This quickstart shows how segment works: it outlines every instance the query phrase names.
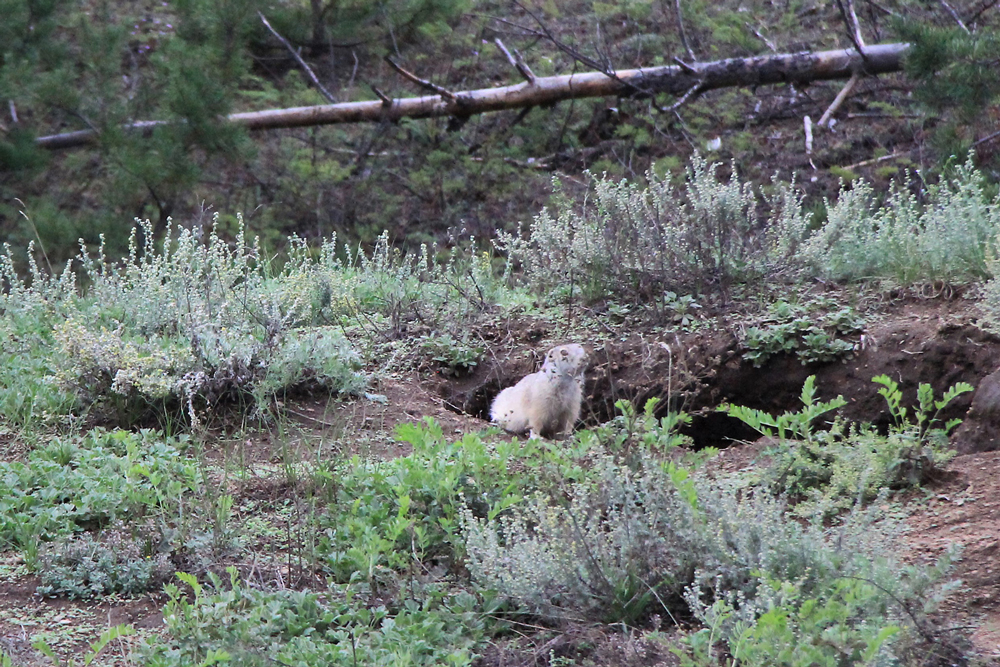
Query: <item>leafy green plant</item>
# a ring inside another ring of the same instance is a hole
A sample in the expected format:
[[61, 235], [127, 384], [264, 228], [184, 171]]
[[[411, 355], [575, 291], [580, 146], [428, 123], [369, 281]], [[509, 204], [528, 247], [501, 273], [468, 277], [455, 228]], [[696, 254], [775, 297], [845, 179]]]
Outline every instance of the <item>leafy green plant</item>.
[[[208, 497], [202, 465], [183, 455], [188, 437], [164, 438], [150, 431], [134, 433], [96, 429], [83, 436], [58, 438], [30, 452], [25, 462], [0, 462], [0, 542], [20, 550], [30, 570], [46, 570], [42, 586], [45, 593], [86, 597], [113, 590], [138, 590], [170, 570], [165, 558], [169, 555], [203, 564], [203, 558], [224, 553], [235, 543], [234, 529], [230, 526], [226, 494], [214, 506]], [[104, 530], [96, 539], [88, 536], [72, 539], [72, 534]]]
[[23, 527], [30, 526], [31, 535], [47, 539], [86, 527], [106, 524], [118, 519], [127, 519], [175, 511], [185, 493], [196, 492], [202, 482], [200, 467], [180, 455], [180, 449], [187, 443], [185, 438], [161, 438], [148, 431], [136, 434], [119, 431], [94, 430], [82, 437], [55, 439], [47, 446], [32, 450], [26, 462], [0, 462], [0, 540], [22, 547], [20, 536], [24, 534]]
[[703, 307], [696, 301], [695, 297], [689, 294], [678, 296], [675, 292], [667, 291], [664, 295], [664, 306], [668, 311], [672, 311], [672, 318], [675, 323], [683, 328], [691, 326], [696, 320], [696, 311]]
[[[412, 454], [387, 461], [365, 461], [357, 457], [332, 466], [329, 477], [332, 501], [318, 519], [319, 561], [341, 583], [358, 579], [378, 586], [419, 564], [426, 568], [436, 564], [455, 566], [465, 556], [459, 521], [464, 514], [491, 520], [535, 493], [550, 493], [568, 483], [583, 482], [593, 476], [592, 457], [610, 452], [636, 454], [646, 448], [665, 453], [688, 441], [675, 431], [686, 416], [672, 414], [658, 420], [652, 415], [656, 402], [651, 400], [644, 415], [636, 416], [629, 405], [622, 405], [628, 414], [596, 435], [582, 434], [579, 439], [554, 444], [536, 438], [526, 443], [516, 440], [492, 441], [470, 432], [454, 443], [446, 440], [439, 425], [429, 419], [420, 425], [403, 425], [397, 428], [397, 437], [413, 446]], [[676, 471], [678, 483], [682, 483], [683, 471]]]
[[845, 307], [819, 315], [815, 310], [826, 305], [822, 303], [799, 305], [781, 300], [772, 305], [762, 326], [751, 326], [746, 329], [743, 345], [749, 350], [742, 355], [758, 368], [774, 355], [795, 353], [803, 364], [825, 362], [844, 357], [855, 351], [857, 345], [836, 336], [853, 335], [863, 329], [864, 320], [851, 307]]
[[96, 539], [85, 533], [79, 537], [63, 537], [47, 547], [40, 559], [40, 574], [41, 582], [37, 589], [39, 595], [52, 597], [64, 595], [72, 599], [87, 599], [118, 593], [130, 596], [143, 593], [164, 580], [170, 569], [163, 554], [157, 554], [155, 559], [142, 554], [140, 546], [126, 536], [118, 533]]
[[958, 383], [947, 391], [941, 399], [935, 400], [930, 385], [921, 385], [918, 390], [918, 404], [914, 418], [909, 418], [898, 385], [886, 376], [875, 377], [873, 381], [883, 386], [878, 392], [885, 397], [894, 422], [888, 434], [880, 434], [872, 425], [852, 425], [836, 418], [825, 431], [813, 429], [813, 420], [819, 415], [845, 404], [842, 397], [826, 403], [814, 403], [814, 377], [810, 375], [803, 388], [802, 399], [806, 407], [801, 413], [788, 413], [776, 418], [761, 411], [738, 406], [721, 406], [723, 410], [769, 437], [777, 436], [780, 440], [765, 452], [772, 460], [762, 474], [763, 485], [791, 496], [799, 501], [793, 511], [802, 516], [827, 515], [846, 509], [859, 500], [871, 500], [884, 490], [908, 488], [922, 483], [954, 454], [947, 449], [947, 432], [961, 420], [952, 420], [938, 427], [938, 413], [960, 395], [973, 389], [966, 383]]
[[229, 580], [224, 584], [215, 574], [208, 574], [209, 585], [204, 586], [192, 575], [180, 572], [178, 576], [193, 592], [193, 599], [172, 584], [165, 587], [170, 598], [163, 613], [168, 636], [154, 644], [146, 643], [140, 651], [145, 664], [154, 667], [206, 665], [222, 662], [252, 666], [272, 664], [345, 665], [405, 664], [414, 665], [470, 665], [475, 656], [474, 647], [484, 634], [484, 623], [475, 597], [465, 592], [450, 592], [437, 585], [414, 585], [403, 600], [393, 600], [390, 605], [370, 605], [350, 586], [333, 586], [322, 593], [285, 590], [270, 592], [253, 589], [240, 581], [234, 568], [228, 568]]
[[457, 339], [449, 333], [434, 335], [426, 335], [420, 337], [420, 347], [432, 360], [443, 365], [456, 375], [470, 372], [478, 363], [485, 349], [481, 346], [470, 344], [467, 339]]
[[440, 426], [429, 419], [423, 426], [403, 425], [398, 428], [399, 437], [413, 446], [412, 455], [388, 461], [363, 461], [356, 457], [336, 468], [332, 477], [336, 480], [336, 499], [320, 519], [321, 541], [320, 545], [321, 559], [339, 581], [348, 582], [357, 576], [374, 583], [396, 571], [407, 571], [415, 560], [455, 563], [461, 555], [458, 521], [460, 509], [467, 504], [474, 506], [477, 513], [493, 516], [520, 500], [538, 476], [527, 473], [516, 474], [508, 468], [513, 462], [542, 456], [540, 449], [524, 449], [516, 440], [489, 445], [478, 434], [467, 434], [459, 441], [451, 444], [444, 439]]
[[902, 405], [902, 392], [895, 381], [885, 374], [872, 378], [873, 382], [882, 386], [877, 392], [885, 398], [896, 431], [915, 430], [918, 438], [923, 442], [946, 443], [948, 434], [961, 423], [961, 419], [955, 417], [942, 425], [935, 427], [940, 421], [937, 415], [957, 397], [974, 390], [973, 386], [965, 382], [960, 382], [947, 389], [941, 399], [934, 399], [933, 387], [925, 383], [918, 385], [917, 404], [914, 408], [915, 422], [908, 418], [908, 408]]
[[[660, 455], [669, 455], [679, 448], [689, 446], [692, 442], [691, 438], [680, 433], [679, 429], [691, 423], [691, 416], [684, 412], [669, 412], [659, 419], [654, 415], [660, 402], [660, 398], [652, 398], [647, 400], [641, 413], [627, 400], [616, 401], [615, 406], [619, 412], [612, 420], [599, 426], [581, 431], [575, 435], [581, 449], [585, 451], [605, 451], [614, 455], [634, 456], [654, 451]], [[687, 452], [689, 460], [706, 458], [714, 454], [715, 449], [706, 448], [694, 456]]]
[[804, 407], [798, 412], [787, 412], [775, 418], [763, 411], [742, 406], [722, 405], [718, 409], [742, 421], [765, 436], [770, 437], [776, 436], [783, 441], [787, 439], [797, 439], [808, 441], [814, 440], [813, 422], [822, 415], [845, 406], [847, 401], [841, 396], [826, 402], [820, 402], [816, 400], [815, 376], [808, 376], [799, 395]]

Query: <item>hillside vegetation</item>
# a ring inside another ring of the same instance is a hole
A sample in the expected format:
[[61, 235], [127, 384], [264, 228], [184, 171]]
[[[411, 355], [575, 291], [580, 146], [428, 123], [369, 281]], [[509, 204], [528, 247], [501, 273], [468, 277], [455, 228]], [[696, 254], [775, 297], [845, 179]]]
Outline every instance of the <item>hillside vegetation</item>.
[[[370, 245], [386, 229], [393, 244], [416, 249], [423, 242], [446, 241], [448, 229], [464, 229], [481, 241], [530, 219], [547, 200], [553, 170], [573, 197], [582, 196], [585, 170], [641, 183], [648, 173], [679, 182], [692, 152], [711, 150], [724, 165], [735, 159], [744, 177], [757, 184], [797, 178], [812, 210], [837, 193], [840, 181], [864, 176], [881, 192], [897, 177], [918, 194], [952, 155], [960, 162], [974, 144], [980, 164], [993, 179], [996, 12], [990, 3], [957, 6], [894, 1], [857, 10], [866, 43], [906, 40], [915, 44], [907, 74], [862, 78], [835, 115], [833, 130], [816, 127], [813, 153], [806, 154], [803, 117], [818, 121], [843, 85], [838, 82], [711, 91], [677, 100], [665, 94], [651, 100], [579, 100], [548, 107], [489, 114], [463, 119], [405, 120], [395, 124], [323, 127], [248, 133], [218, 121], [227, 112], [310, 105], [327, 101], [292, 55], [261, 22], [259, 11], [297, 50], [335, 101], [376, 100], [373, 86], [394, 98], [425, 93], [394, 72], [381, 58], [390, 54], [410, 71], [454, 91], [520, 81], [493, 41], [496, 36], [521, 54], [537, 76], [772, 53], [851, 47], [849, 33], [835, 4], [810, 2], [676, 3], [637, 0], [621, 3], [513, 3], [425, 0], [276, 3], [265, 0], [150, 2], [137, 3], [6, 0], [0, 66], [0, 93], [6, 112], [0, 132], [0, 233], [22, 251], [34, 239], [39, 260], [56, 265], [76, 254], [81, 237], [93, 252], [104, 236], [105, 252], [115, 259], [126, 254], [132, 218], [150, 219], [159, 238], [171, 216], [187, 225], [210, 226], [217, 212], [221, 237], [232, 241], [242, 211], [247, 229], [269, 249], [282, 249], [290, 233], [318, 240], [333, 233]], [[36, 136], [81, 129], [100, 130], [99, 144], [91, 149], [49, 152], [32, 147]], [[135, 119], [178, 121], [144, 136], [119, 129]], [[965, 19], [964, 32], [948, 10]]]
[[[941, 484], [955, 484], [959, 423], [988, 402], [1000, 321], [1000, 199], [996, 188], [997, 8], [992, 4], [759, 2], [494, 3], [475, 0], [70, 2], [63, 0], [0, 0], [0, 237], [0, 665], [648, 665], [713, 666], [986, 665], [995, 657], [984, 639], [998, 608], [961, 600], [990, 598], [998, 583], [953, 595], [965, 576], [992, 572], [993, 546], [978, 545], [963, 558], [930, 503], [975, 504], [973, 489], [936, 493]], [[221, 122], [226, 113], [413, 94], [382, 57], [455, 91], [501, 85], [519, 76], [492, 40], [517, 50], [537, 76], [852, 46], [851, 12], [866, 43], [910, 41], [906, 73], [861, 78], [806, 152], [804, 116], [817, 123], [844, 83], [719, 90], [675, 98], [586, 100], [472, 117], [250, 133]], [[530, 371], [549, 347], [580, 342], [591, 351], [582, 423], [562, 440], [516, 439], [485, 422], [492, 397]], [[96, 129], [96, 145], [48, 153], [33, 142], [39, 135]], [[893, 336], [901, 302], [925, 314], [911, 327], [944, 344]], [[147, 134], [122, 130], [127, 122], [169, 120]], [[867, 363], [881, 347], [900, 351], [875, 372]], [[726, 373], [743, 378], [737, 402], [718, 379]], [[922, 544], [906, 527], [919, 520], [935, 541]], [[816, 379], [843, 367], [843, 388]]]
[[[28, 278], [19, 277], [11, 250], [2, 260], [0, 402], [7, 459], [3, 464], [3, 535], [18, 577], [30, 577], [39, 596], [87, 600], [158, 599], [163, 606], [163, 632], [140, 631], [122, 658], [127, 664], [489, 664], [537, 650], [517, 639], [554, 631], [564, 639], [538, 655], [543, 664], [721, 664], [774, 665], [934, 664], [976, 658], [960, 632], [948, 629], [934, 611], [952, 583], [953, 552], [926, 564], [902, 561], [899, 500], [937, 474], [952, 456], [943, 411], [973, 387], [961, 382], [942, 391], [923, 384], [911, 406], [893, 377], [872, 377], [892, 423], [887, 430], [834, 418], [845, 399], [820, 400], [812, 377], [801, 390], [800, 409], [779, 416], [743, 406], [720, 407], [771, 440], [767, 464], [733, 475], [713, 466], [713, 448], [694, 449], [677, 393], [639, 405], [618, 401], [619, 416], [560, 441], [520, 440], [475, 427], [448, 434], [432, 418], [398, 426], [394, 436], [408, 448], [391, 456], [366, 424], [338, 419], [336, 405], [376, 405], [390, 400], [379, 392], [410, 373], [467, 376], [499, 349], [495, 331], [525, 322], [552, 322], [595, 347], [628, 331], [643, 331], [658, 339], [743, 321], [740, 349], [748, 366], [793, 353], [816, 366], [853, 354], [857, 333], [879, 309], [817, 297], [808, 287], [813, 280], [853, 281], [853, 290], [979, 282], [981, 327], [995, 326], [1000, 292], [994, 280], [1000, 201], [987, 194], [982, 174], [969, 161], [925, 194], [925, 204], [900, 188], [881, 206], [866, 182], [840, 193], [815, 230], [796, 187], [778, 182], [766, 198], [749, 182], [695, 156], [680, 187], [651, 174], [645, 185], [597, 177], [585, 205], [561, 195], [516, 236], [500, 237], [501, 256], [483, 252], [467, 239], [405, 255], [380, 237], [371, 251], [290, 238], [288, 258], [279, 263], [241, 232], [234, 243], [182, 229], [159, 247], [148, 223], [134, 229], [124, 262], [84, 251], [57, 275], [32, 264]], [[94, 653], [55, 631], [32, 635], [36, 649], [66, 661]], [[302, 412], [319, 396], [337, 398], [314, 417]], [[103, 639], [126, 640], [133, 627], [114, 626]], [[42, 655], [24, 648], [16, 659], [44, 665]], [[588, 649], [587, 631], [604, 637]]]

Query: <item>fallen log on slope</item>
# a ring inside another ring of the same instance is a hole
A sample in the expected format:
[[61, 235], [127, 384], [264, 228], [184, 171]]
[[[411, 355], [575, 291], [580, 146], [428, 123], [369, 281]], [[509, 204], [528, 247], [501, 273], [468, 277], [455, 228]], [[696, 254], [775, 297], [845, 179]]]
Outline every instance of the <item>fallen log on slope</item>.
[[[348, 123], [395, 121], [404, 118], [463, 117], [486, 112], [553, 104], [568, 99], [605, 96], [646, 97], [659, 93], [667, 93], [677, 96], [726, 87], [808, 82], [817, 80], [846, 79], [858, 73], [874, 75], [902, 70], [903, 55], [910, 45], [903, 43], [866, 46], [864, 56], [854, 49], [779, 54], [607, 72], [593, 72], [536, 78], [515, 85], [424, 96], [234, 113], [226, 118], [233, 124], [256, 130]], [[99, 133], [90, 129], [36, 138], [36, 145], [50, 149], [61, 149], [96, 143]], [[146, 134], [169, 121], [139, 121], [124, 128]]]

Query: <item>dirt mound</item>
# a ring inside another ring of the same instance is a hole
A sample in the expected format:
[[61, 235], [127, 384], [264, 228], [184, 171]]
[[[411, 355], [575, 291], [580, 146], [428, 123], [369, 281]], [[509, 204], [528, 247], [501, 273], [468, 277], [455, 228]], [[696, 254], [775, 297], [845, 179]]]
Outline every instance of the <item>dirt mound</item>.
[[[914, 404], [919, 383], [931, 384], [937, 397], [957, 382], [967, 382], [976, 387], [1000, 366], [1000, 337], [973, 326], [973, 303], [963, 299], [913, 299], [896, 304], [877, 317], [856, 340], [858, 348], [851, 359], [803, 365], [797, 357], [785, 354], [772, 357], [758, 368], [744, 358], [736, 325], [723, 318], [696, 333], [673, 334], [653, 329], [592, 343], [583, 414], [586, 424], [602, 423], [615, 415], [615, 401], [626, 398], [640, 405], [653, 396], [663, 399], [659, 409], [683, 409], [695, 415], [690, 432], [699, 446], [720, 445], [754, 436], [743, 424], [714, 410], [721, 403], [733, 403], [777, 413], [801, 408], [800, 391], [807, 377], [815, 374], [820, 401], [843, 395], [849, 403], [840, 411], [848, 419], [886, 425], [890, 416], [872, 378], [884, 373], [900, 384], [906, 404]], [[449, 409], [487, 420], [490, 401], [501, 390], [537, 368], [539, 358], [552, 346], [573, 340], [554, 337], [552, 330], [536, 323], [511, 332], [513, 341], [505, 352], [489, 359], [472, 374], [461, 379], [441, 378], [434, 384]], [[1000, 419], [1000, 376], [996, 377], [996, 391], [979, 400], [981, 417]], [[972, 404], [973, 395], [967, 394], [955, 400], [939, 418], [964, 417]], [[986, 436], [966, 439], [959, 450], [966, 452], [994, 448], [1000, 445]], [[975, 410], [963, 433], [971, 433], [974, 427], [988, 434], [999, 432], [982, 426]]]

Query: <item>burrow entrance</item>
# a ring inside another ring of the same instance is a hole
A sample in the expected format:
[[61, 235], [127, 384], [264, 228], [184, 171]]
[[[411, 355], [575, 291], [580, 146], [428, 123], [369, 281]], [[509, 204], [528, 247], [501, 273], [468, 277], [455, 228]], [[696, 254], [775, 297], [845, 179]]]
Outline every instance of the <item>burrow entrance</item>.
[[[785, 354], [772, 357], [758, 368], [746, 359], [735, 332], [723, 325], [701, 333], [659, 335], [654, 331], [637, 332], [628, 338], [591, 344], [591, 364], [587, 373], [582, 418], [589, 426], [607, 421], [616, 414], [615, 402], [625, 398], [640, 406], [653, 396], [661, 399], [657, 412], [682, 408], [694, 417], [688, 431], [697, 447], [722, 446], [757, 437], [746, 425], [715, 410], [719, 404], [732, 403], [764, 410], [774, 415], [801, 408], [800, 391], [808, 376], [815, 374], [818, 400], [828, 400], [842, 394], [848, 404], [839, 411], [846, 419], [888, 426], [889, 417], [884, 399], [871, 379], [884, 373], [900, 384], [906, 404], [915, 404], [918, 384], [929, 383], [937, 396], [959, 381], [978, 387], [982, 379], [1000, 368], [1000, 338], [971, 324], [966, 302], [939, 300], [906, 303], [867, 326], [865, 332], [855, 338], [858, 347], [852, 357], [804, 366], [796, 356]], [[502, 389], [537, 369], [537, 360], [554, 344], [589, 341], [555, 339], [535, 329], [528, 340], [514, 342], [503, 355], [497, 353], [468, 377], [439, 380], [437, 390], [450, 408], [488, 421], [490, 401]], [[972, 403], [972, 393], [959, 397], [939, 416], [944, 420], [965, 416]]]

